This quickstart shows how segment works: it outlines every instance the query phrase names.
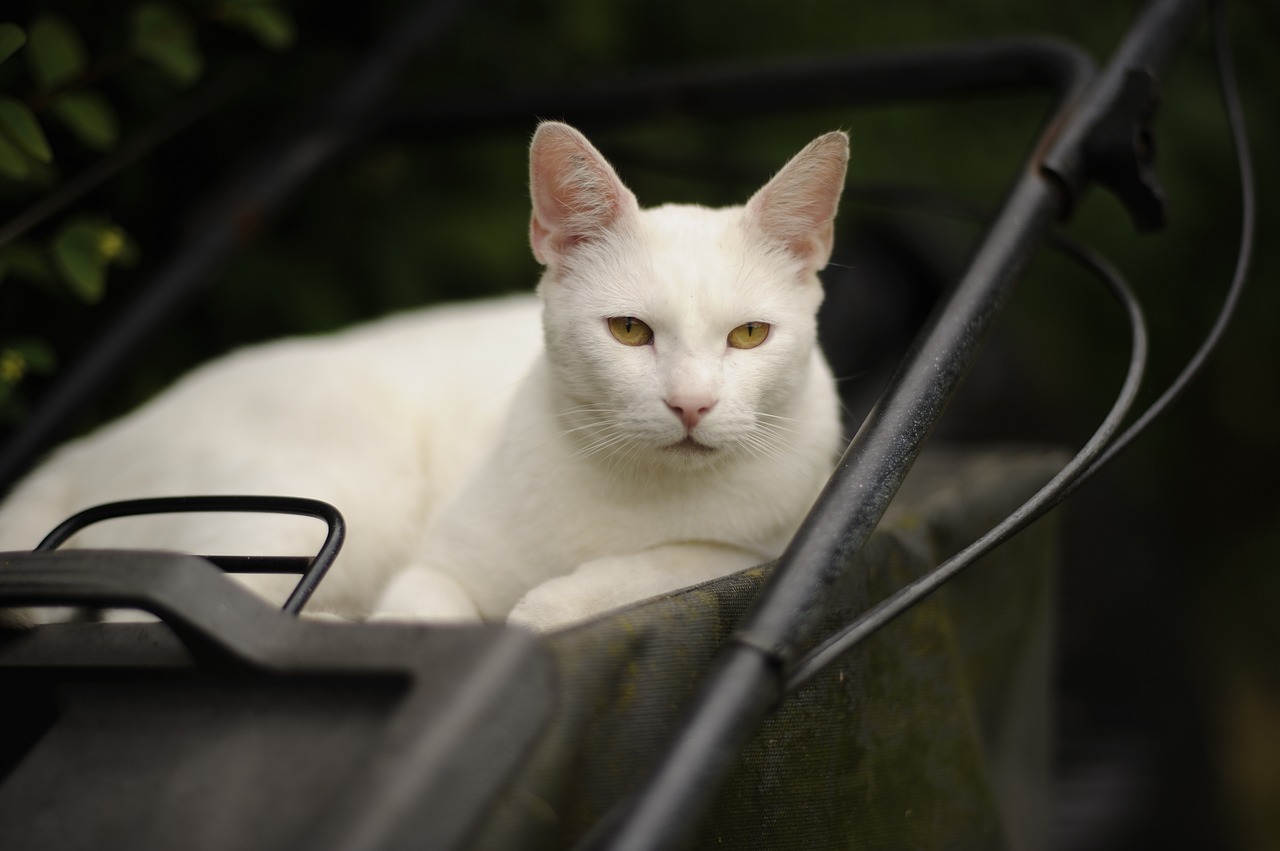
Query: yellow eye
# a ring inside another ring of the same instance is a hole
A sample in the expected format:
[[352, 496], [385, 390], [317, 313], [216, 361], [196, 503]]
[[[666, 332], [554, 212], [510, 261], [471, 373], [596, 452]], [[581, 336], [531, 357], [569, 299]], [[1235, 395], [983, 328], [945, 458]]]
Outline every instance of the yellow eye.
[[767, 338], [770, 328], [769, 323], [759, 322], [748, 322], [733, 329], [728, 336], [728, 343], [731, 347], [739, 349], [749, 349], [759, 346]]
[[608, 325], [613, 336], [620, 342], [629, 346], [641, 346], [649, 344], [653, 339], [653, 331], [646, 323], [634, 317], [626, 316], [609, 318]]

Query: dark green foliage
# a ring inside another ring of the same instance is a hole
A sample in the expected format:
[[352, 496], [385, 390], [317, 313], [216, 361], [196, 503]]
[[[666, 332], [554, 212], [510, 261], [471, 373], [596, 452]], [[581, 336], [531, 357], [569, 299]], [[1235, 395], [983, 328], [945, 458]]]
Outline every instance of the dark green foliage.
[[[244, 31], [275, 51], [293, 42], [290, 13], [278, 6], [250, 0], [220, 0], [188, 10], [174, 3], [146, 2], [133, 5], [122, 28], [114, 14], [106, 23], [89, 10], [58, 12], [30, 9], [28, 21], [0, 23], [0, 188], [4, 200], [5, 218], [36, 209], [52, 194], [62, 192], [78, 173], [114, 165], [123, 127], [136, 135], [147, 122], [157, 123], [180, 108], [179, 90], [193, 86], [206, 75], [199, 28], [211, 20]], [[126, 229], [114, 221], [109, 208], [119, 205], [108, 184], [100, 195], [60, 202], [39, 216], [29, 216], [20, 228], [12, 218], [0, 246], [0, 301], [7, 313], [0, 325], [0, 355], [11, 364], [22, 361], [19, 339], [47, 339], [42, 346], [64, 348], [66, 344], [57, 314], [44, 323], [32, 324], [30, 306], [51, 294], [70, 297], [89, 307], [105, 297], [110, 268], [136, 260], [137, 248]], [[49, 370], [7, 369], [0, 373], [0, 423], [20, 419], [26, 398], [19, 384], [34, 374], [53, 372]], [[160, 97], [137, 87], [154, 70], [168, 83]], [[133, 219], [164, 214], [144, 203], [127, 214]], [[23, 285], [40, 287], [43, 293], [15, 293], [12, 288]], [[165, 168], [155, 170], [155, 179], [166, 180]]]

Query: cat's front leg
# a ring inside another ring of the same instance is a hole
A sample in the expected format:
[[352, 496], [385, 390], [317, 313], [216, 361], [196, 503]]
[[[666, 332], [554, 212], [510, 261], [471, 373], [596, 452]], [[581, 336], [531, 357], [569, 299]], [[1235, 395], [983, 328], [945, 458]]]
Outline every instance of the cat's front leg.
[[404, 569], [394, 576], [382, 592], [369, 619], [387, 621], [475, 622], [482, 619], [475, 602], [465, 588], [453, 578], [441, 572], [414, 565]]
[[584, 563], [571, 573], [546, 581], [527, 592], [508, 615], [508, 622], [538, 631], [549, 631], [581, 622], [608, 611], [748, 568], [767, 560], [762, 554], [724, 544], [708, 542], [684, 542], [663, 545], [631, 554], [603, 557]]

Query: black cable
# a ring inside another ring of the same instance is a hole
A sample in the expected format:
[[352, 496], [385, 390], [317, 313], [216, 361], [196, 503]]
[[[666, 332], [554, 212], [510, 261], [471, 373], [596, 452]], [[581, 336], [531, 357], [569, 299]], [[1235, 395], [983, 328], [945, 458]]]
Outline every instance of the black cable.
[[1051, 241], [1055, 248], [1068, 254], [1097, 275], [1125, 311], [1131, 330], [1131, 354], [1125, 379], [1111, 409], [1091, 438], [1069, 463], [1033, 496], [1002, 521], [959, 553], [919, 578], [907, 584], [820, 644], [794, 664], [785, 682], [785, 692], [790, 693], [844, 653], [942, 585], [956, 574], [1024, 528], [1059, 502], [1065, 488], [1088, 475], [1120, 428], [1140, 388], [1147, 358], [1148, 338], [1140, 304], [1121, 275], [1101, 255], [1074, 241], [1060, 236]]
[[[1128, 374], [1115, 404], [1089, 442], [1053, 479], [1011, 515], [964, 550], [879, 603], [802, 657], [791, 669], [784, 685], [788, 694], [847, 651], [946, 582], [950, 578], [1063, 501], [1139, 435], [1179, 397], [1216, 348], [1237, 307], [1251, 261], [1256, 223], [1256, 202], [1253, 170], [1222, 3], [1210, 0], [1211, 16], [1220, 89], [1237, 161], [1241, 191], [1241, 234], [1235, 269], [1222, 306], [1205, 339], [1170, 386], [1119, 436], [1113, 436], [1140, 383], [1146, 345], [1140, 307], [1119, 274], [1089, 248], [1060, 236], [1053, 241], [1055, 247], [1070, 254], [1100, 276], [1128, 313], [1133, 334], [1133, 346]], [[954, 215], [962, 209], [952, 204]]]
[[1235, 311], [1246, 281], [1252, 257], [1256, 224], [1256, 200], [1254, 173], [1238, 86], [1232, 62], [1224, 6], [1219, 0], [1209, 0], [1220, 91], [1236, 158], [1241, 192], [1241, 232], [1233, 278], [1216, 319], [1205, 339], [1180, 373], [1159, 398], [1112, 443], [1081, 480], [1068, 489], [1062, 496], [1066, 497], [1135, 439], [1181, 395], [1189, 384], [1202, 370], [1207, 360], [1218, 345]]

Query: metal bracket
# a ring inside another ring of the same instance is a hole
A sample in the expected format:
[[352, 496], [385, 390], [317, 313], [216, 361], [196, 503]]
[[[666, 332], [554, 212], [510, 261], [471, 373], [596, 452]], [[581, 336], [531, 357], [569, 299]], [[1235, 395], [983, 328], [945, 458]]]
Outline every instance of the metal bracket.
[[1114, 193], [1127, 209], [1137, 230], [1147, 232], [1163, 228], [1167, 221], [1166, 196], [1154, 171], [1155, 143], [1151, 125], [1159, 103], [1159, 84], [1153, 75], [1145, 69], [1129, 69], [1124, 75], [1110, 108], [1101, 115], [1085, 141], [1083, 153], [1087, 173]]

